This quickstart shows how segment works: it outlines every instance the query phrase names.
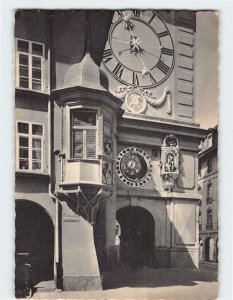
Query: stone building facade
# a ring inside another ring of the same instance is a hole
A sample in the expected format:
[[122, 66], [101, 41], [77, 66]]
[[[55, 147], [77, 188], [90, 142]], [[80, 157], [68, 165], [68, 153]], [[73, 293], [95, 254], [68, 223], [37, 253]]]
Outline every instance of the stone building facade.
[[195, 87], [196, 25], [196, 13], [192, 11], [82, 11], [74, 10], [62, 11], [25, 10], [16, 12], [15, 19], [16, 82], [15, 93], [16, 142], [16, 184], [15, 189], [16, 211], [16, 283], [20, 280], [23, 266], [30, 266], [30, 285], [41, 290], [60, 288], [64, 290], [102, 289], [101, 273], [105, 268], [116, 269], [119, 263], [127, 262], [144, 264], [161, 268], [177, 267], [184, 268], [197, 268], [199, 243], [198, 216], [200, 195], [198, 191], [197, 178], [199, 145], [206, 133], [195, 121]]
[[214, 128], [209, 130], [209, 133], [206, 138], [201, 144], [201, 150], [199, 153], [199, 173], [198, 182], [201, 192], [202, 196], [200, 208], [200, 222], [199, 226], [200, 232], [200, 259], [207, 261], [218, 262], [218, 229], [219, 231], [218, 222], [218, 159], [217, 155], [218, 147], [218, 128], [217, 126]]

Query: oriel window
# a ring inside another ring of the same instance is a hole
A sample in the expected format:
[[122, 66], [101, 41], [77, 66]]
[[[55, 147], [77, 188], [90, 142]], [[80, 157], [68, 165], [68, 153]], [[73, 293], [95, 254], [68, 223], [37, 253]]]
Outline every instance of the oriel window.
[[71, 131], [72, 139], [72, 157], [79, 159], [96, 159], [97, 136], [96, 115], [96, 111], [92, 110], [81, 109], [79, 110], [73, 110], [71, 119], [72, 125], [72, 133]]
[[44, 91], [44, 45], [40, 43], [25, 40], [17, 39], [16, 42], [16, 87], [38, 91]]

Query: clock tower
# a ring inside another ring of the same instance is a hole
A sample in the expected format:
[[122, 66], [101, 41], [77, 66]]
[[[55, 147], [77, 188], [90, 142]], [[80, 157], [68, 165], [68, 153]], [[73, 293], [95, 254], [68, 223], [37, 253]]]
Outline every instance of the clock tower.
[[[136, 262], [137, 260], [155, 267], [198, 267], [198, 206], [199, 196], [196, 183], [198, 146], [204, 132], [195, 121], [195, 63], [196, 47], [195, 43], [196, 27], [196, 16], [194, 11], [148, 10], [125, 10], [114, 12], [102, 59], [101, 68], [108, 76], [109, 84], [109, 91], [115, 96], [122, 100], [123, 115], [118, 121], [115, 166], [114, 192], [110, 201], [106, 201], [106, 243], [107, 263], [108, 267], [116, 267], [119, 262], [130, 261]], [[152, 216], [154, 224], [149, 227], [145, 214], [140, 225], [137, 219], [139, 210], [142, 217], [144, 210]], [[115, 219], [120, 224], [119, 245], [115, 244]], [[142, 231], [154, 233], [143, 242], [141, 236], [137, 233]]]

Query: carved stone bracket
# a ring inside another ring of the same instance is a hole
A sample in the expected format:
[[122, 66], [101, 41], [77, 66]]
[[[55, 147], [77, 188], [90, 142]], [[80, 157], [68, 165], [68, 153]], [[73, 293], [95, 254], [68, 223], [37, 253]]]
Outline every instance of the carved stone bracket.
[[76, 214], [80, 215], [88, 221], [91, 225], [95, 225], [96, 215], [99, 207], [103, 201], [107, 198], [111, 196], [112, 191], [108, 189], [103, 187], [99, 187], [83, 186], [78, 185], [73, 191], [68, 191], [61, 189], [56, 192], [56, 196], [61, 200], [65, 200]]
[[179, 175], [181, 166], [180, 167], [179, 154], [180, 151], [177, 138], [173, 135], [171, 134], [167, 136], [166, 136], [163, 142], [161, 149], [161, 160], [159, 165], [161, 170], [160, 171], [160, 175], [162, 180], [163, 186], [165, 191], [169, 191], [170, 193], [172, 191], [175, 184], [175, 182]]
[[[137, 86], [131, 85], [129, 86], [119, 86], [117, 90], [115, 91], [114, 95], [122, 100], [126, 102], [126, 105], [129, 111], [138, 112], [136, 113], [141, 113], [145, 110], [146, 106], [146, 102], [147, 103], [156, 108], [158, 108], [165, 104], [166, 101], [167, 103], [167, 114], [171, 114], [172, 110], [171, 99], [171, 93], [166, 86], [160, 98], [157, 99], [157, 98], [153, 96], [151, 91], [143, 89], [143, 88]], [[131, 97], [131, 103], [130, 101], [129, 103], [130, 99]]]

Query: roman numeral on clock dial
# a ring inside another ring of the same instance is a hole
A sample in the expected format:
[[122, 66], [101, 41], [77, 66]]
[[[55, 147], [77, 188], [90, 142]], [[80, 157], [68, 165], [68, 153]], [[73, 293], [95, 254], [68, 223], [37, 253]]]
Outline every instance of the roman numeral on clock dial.
[[159, 60], [156, 66], [157, 68], [165, 74], [167, 74], [168, 73], [170, 69], [163, 61]]
[[124, 66], [119, 63], [117, 63], [117, 64], [113, 71], [112, 71], [114, 75], [121, 79], [124, 69]]
[[154, 19], [156, 16], [155, 12], [152, 12], [152, 15], [149, 21], [148, 22], [150, 25], [151, 23]]
[[132, 84], [136, 85], [140, 85], [139, 84], [138, 74], [137, 74], [134, 72], [133, 71]]
[[105, 64], [112, 59], [113, 59], [113, 55], [111, 49], [105, 49], [103, 53], [103, 61]]
[[161, 53], [167, 55], [172, 56], [174, 51], [173, 50], [173, 49], [166, 48], [162, 48], [161, 51]]
[[170, 34], [169, 33], [168, 31], [164, 31], [160, 33], [158, 33], [158, 37], [161, 38], [166, 36]]
[[132, 13], [133, 11], [133, 16], [140, 18], [140, 11], [138, 10], [133, 10]]

